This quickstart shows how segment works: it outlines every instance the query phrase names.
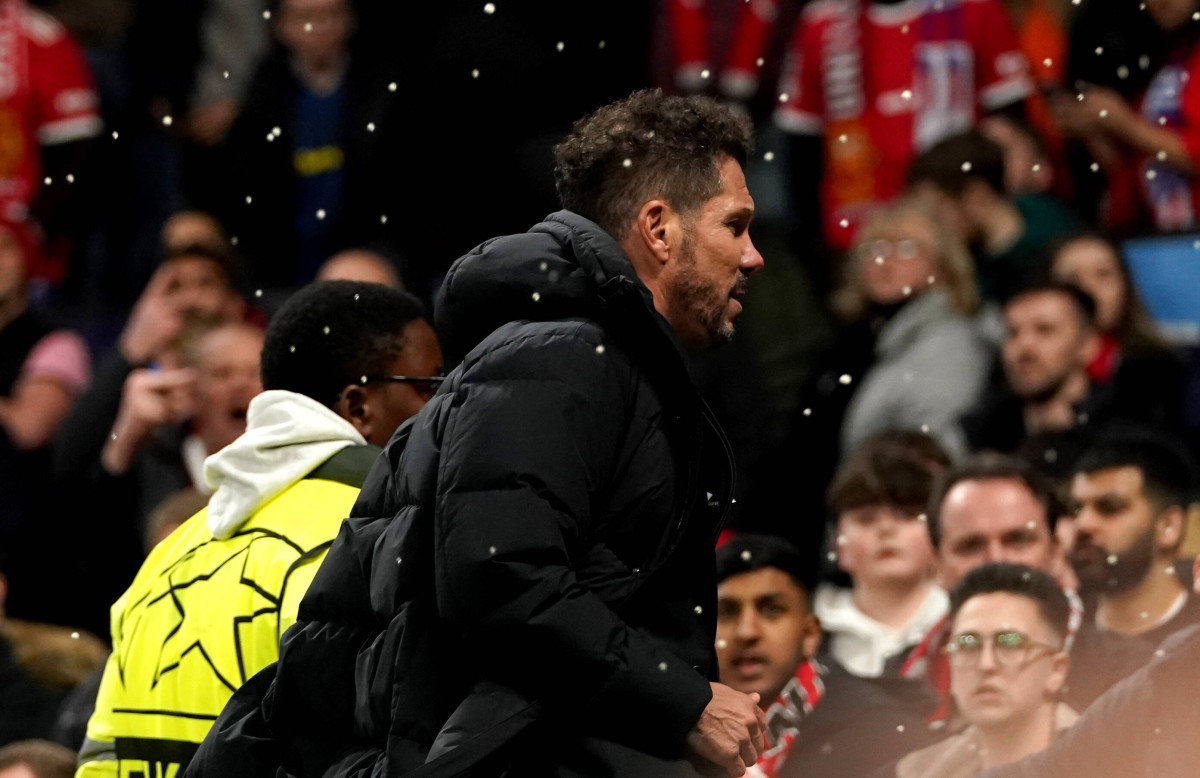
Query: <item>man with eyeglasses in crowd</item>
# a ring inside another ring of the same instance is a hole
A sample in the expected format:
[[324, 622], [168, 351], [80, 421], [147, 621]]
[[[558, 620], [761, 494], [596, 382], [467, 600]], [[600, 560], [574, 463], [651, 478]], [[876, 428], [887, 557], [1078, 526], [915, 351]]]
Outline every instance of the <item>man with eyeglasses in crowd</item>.
[[895, 778], [969, 778], [990, 767], [1006, 764], [1048, 747], [1058, 731], [1071, 727], [1078, 715], [1057, 699], [1066, 681], [1069, 659], [1065, 646], [1071, 611], [1068, 599], [1054, 578], [1043, 571], [1021, 565], [994, 563], [975, 568], [964, 577], [950, 594], [950, 639], [943, 650], [951, 663], [951, 693], [967, 728], [943, 741], [904, 757], [896, 766]]
[[357, 496], [370, 467], [399, 425], [422, 407], [441, 381], [442, 357], [436, 337], [413, 296], [379, 284], [333, 280], [304, 287], [280, 308], [267, 331], [260, 364], [264, 391], [250, 402], [245, 433], [205, 461], [205, 478], [215, 490], [208, 506], [155, 547], [112, 613], [112, 646], [80, 758], [79, 778], [136, 774], [180, 775], [227, 700], [250, 676], [277, 658], [280, 635], [296, 620], [298, 605]]

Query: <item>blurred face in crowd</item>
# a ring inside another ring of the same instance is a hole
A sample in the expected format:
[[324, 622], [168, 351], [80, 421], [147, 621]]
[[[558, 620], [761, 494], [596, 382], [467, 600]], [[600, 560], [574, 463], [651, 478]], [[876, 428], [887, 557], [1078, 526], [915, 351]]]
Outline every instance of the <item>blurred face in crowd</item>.
[[0, 226], [0, 305], [7, 305], [25, 297], [26, 263], [27, 259], [23, 247], [15, 232], [10, 227]]
[[967, 721], [982, 729], [1002, 731], [1027, 720], [1045, 706], [1052, 705], [1065, 680], [1068, 663], [1066, 652], [1061, 650], [1062, 640], [1040, 615], [1036, 600], [1008, 592], [994, 592], [976, 596], [964, 603], [953, 620], [950, 644], [958, 650], [949, 654], [951, 662], [951, 693], [960, 712]]
[[936, 235], [933, 225], [917, 213], [911, 213], [871, 230], [866, 239], [858, 244], [852, 256], [857, 260], [860, 285], [870, 302], [882, 305], [892, 305], [924, 291], [930, 286], [930, 277], [936, 278], [936, 261], [935, 257]]
[[154, 275], [165, 278], [163, 292], [177, 310], [182, 311], [187, 318], [200, 321], [232, 321], [239, 317], [244, 306], [241, 300], [231, 287], [223, 270], [216, 262], [206, 256], [185, 254], [174, 258], [157, 269]]
[[1173, 31], [1187, 23], [1193, 13], [1197, 11], [1197, 5], [1195, 0], [1146, 0], [1146, 9], [1157, 26], [1166, 31]]
[[749, 227], [754, 214], [754, 202], [749, 192], [741, 165], [735, 160], [725, 157], [719, 168], [722, 189], [718, 194], [701, 205], [690, 218], [679, 217], [679, 224], [684, 231], [679, 255], [667, 262], [660, 282], [661, 298], [655, 300], [656, 306], [685, 344], [692, 348], [701, 348], [729, 341], [733, 337], [735, 320], [740, 315], [749, 277], [762, 268], [763, 260], [750, 238]]
[[844, 511], [838, 517], [837, 555], [839, 567], [855, 579], [856, 584], [881, 585], [908, 585], [929, 578], [934, 566], [934, 554], [926, 527], [919, 510], [908, 510], [882, 504], [862, 507]]
[[337, 64], [346, 52], [348, 40], [352, 29], [352, 15], [347, 0], [281, 0], [276, 31], [281, 42], [293, 56], [311, 69], [325, 69]]
[[[360, 387], [365, 403], [372, 411], [367, 429], [359, 428], [368, 442], [382, 447], [387, 443], [396, 429], [406, 420], [417, 413], [434, 394], [439, 384], [432, 382], [403, 382], [380, 381], [368, 383]], [[390, 375], [417, 377], [435, 377], [441, 375], [443, 368], [442, 356], [436, 336], [429, 324], [419, 319], [411, 322], [405, 327], [404, 336], [405, 345], [392, 363]]]
[[259, 369], [263, 335], [257, 328], [241, 324], [232, 324], [219, 327], [205, 334], [197, 345], [195, 361], [197, 410], [194, 420], [197, 434], [204, 440], [207, 450], [212, 453], [227, 445], [246, 431], [246, 412], [251, 399], [262, 391]]
[[1102, 332], [1113, 332], [1119, 323], [1126, 305], [1127, 287], [1118, 256], [1112, 246], [1103, 240], [1088, 237], [1075, 240], [1063, 246], [1053, 259], [1053, 272], [1056, 278], [1076, 285], [1092, 297], [1096, 305], [1096, 327]]
[[726, 578], [718, 585], [716, 647], [722, 682], [743, 693], [760, 693], [760, 707], [767, 708], [775, 701], [802, 661], [814, 654], [820, 639], [820, 625], [811, 612], [808, 595], [792, 576], [777, 568], [766, 567]]
[[224, 250], [228, 242], [223, 229], [214, 216], [202, 211], [188, 210], [174, 213], [166, 221], [162, 230], [162, 243], [165, 250], [170, 253], [191, 247], [202, 246], [214, 251]]
[[1044, 508], [1030, 489], [1020, 480], [1009, 478], [996, 478], [984, 480], [964, 480], [957, 483], [947, 492], [939, 511], [940, 542], [937, 552], [939, 582], [944, 589], [950, 590], [972, 569], [989, 562], [1005, 562], [1024, 565], [1054, 573], [1059, 559], [1059, 549], [1051, 534]]
[[1160, 533], [1167, 533], [1165, 551], [1169, 553], [1175, 547], [1172, 528], [1159, 526], [1160, 508], [1145, 494], [1142, 471], [1133, 465], [1075, 474], [1071, 484], [1072, 498], [1078, 509], [1074, 522], [1076, 533], [1069, 559], [1084, 590], [1118, 593], [1135, 587], [1153, 573], [1155, 560], [1160, 556]]
[[1040, 291], [1016, 297], [1006, 305], [1004, 313], [1008, 334], [1002, 350], [1002, 361], [1008, 384], [1015, 394], [1026, 400], [1043, 401], [1056, 395], [1068, 381], [1083, 372], [1090, 356], [1093, 332], [1081, 318], [1073, 302], [1066, 294], [1054, 291]]

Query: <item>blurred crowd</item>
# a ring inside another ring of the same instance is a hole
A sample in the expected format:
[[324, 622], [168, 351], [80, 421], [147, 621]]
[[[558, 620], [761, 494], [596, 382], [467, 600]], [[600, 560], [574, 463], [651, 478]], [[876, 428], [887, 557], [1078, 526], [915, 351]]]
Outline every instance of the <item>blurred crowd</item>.
[[[775, 746], [756, 768], [766, 775], [966, 776], [1043, 749], [1111, 687], [1148, 665], [1165, 637], [1200, 619], [1190, 562], [1200, 548], [1194, 458], [1200, 451], [1200, 344], [1198, 275], [1155, 286], [1153, 262], [1200, 262], [1200, 156], [1200, 12], [1196, 0], [669, 0], [653, 3], [445, 2], [426, 8], [381, 0], [0, 0], [0, 484], [0, 742], [47, 737], [77, 752], [110, 642], [109, 608], [129, 586], [150, 549], [208, 502], [205, 460], [244, 435], [251, 401], [263, 391], [264, 330], [295, 292], [316, 280], [351, 279], [406, 290], [429, 311], [449, 263], [491, 235], [515, 232], [556, 208], [550, 149], [581, 114], [640, 87], [716, 97], [754, 119], [757, 148], [745, 172], [757, 207], [753, 237], [767, 264], [751, 285], [735, 342], [691, 359], [694, 375], [726, 430], [739, 465], [736, 505], [721, 545], [718, 654], [726, 684], [763, 695]], [[962, 680], [986, 664], [1020, 676], [1028, 694]], [[1134, 265], [1130, 253], [1157, 240], [1169, 248]], [[413, 371], [436, 380], [442, 364]]]

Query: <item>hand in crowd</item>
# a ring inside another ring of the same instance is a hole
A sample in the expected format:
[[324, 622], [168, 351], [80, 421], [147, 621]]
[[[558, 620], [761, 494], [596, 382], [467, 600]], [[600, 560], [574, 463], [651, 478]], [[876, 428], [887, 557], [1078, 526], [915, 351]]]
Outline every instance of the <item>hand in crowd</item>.
[[1107, 134], [1119, 130], [1137, 117], [1130, 105], [1115, 91], [1107, 87], [1091, 86], [1079, 94], [1060, 93], [1050, 99], [1050, 107], [1054, 120], [1064, 133], [1077, 137], [1084, 137]]
[[135, 369], [126, 380], [118, 415], [101, 456], [101, 462], [106, 472], [116, 476], [127, 472], [142, 444], [160, 425], [183, 422], [193, 414], [195, 409], [194, 397], [195, 371], [188, 368], [157, 370]]
[[119, 349], [126, 360], [135, 365], [143, 365], [161, 357], [165, 349], [178, 337], [191, 313], [200, 311], [209, 312], [221, 310], [223, 303], [222, 298], [227, 297], [227, 290], [218, 286], [198, 284], [186, 277], [190, 269], [184, 264], [168, 262], [158, 268], [135, 304], [119, 340]]
[[719, 683], [711, 683], [713, 696], [688, 738], [688, 745], [696, 754], [724, 768], [729, 776], [742, 776], [750, 766], [754, 765], [765, 747], [766, 717], [758, 705], [760, 698], [757, 693], [745, 694]]

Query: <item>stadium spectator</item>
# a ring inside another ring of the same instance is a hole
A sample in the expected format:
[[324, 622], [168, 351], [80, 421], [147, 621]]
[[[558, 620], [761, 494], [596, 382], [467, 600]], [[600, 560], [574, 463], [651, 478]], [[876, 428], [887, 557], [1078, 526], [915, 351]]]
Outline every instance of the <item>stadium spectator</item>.
[[1184, 369], [1182, 361], [1160, 334], [1140, 300], [1127, 269], [1116, 248], [1111, 242], [1095, 232], [1077, 232], [1049, 245], [1050, 271], [1054, 277], [1082, 288], [1096, 304], [1095, 324], [1100, 340], [1096, 354], [1087, 367], [1089, 379], [1095, 384], [1111, 384], [1116, 404], [1122, 407], [1139, 409], [1138, 419], [1165, 429], [1179, 429], [1183, 413]]
[[970, 130], [944, 139], [916, 157], [908, 173], [909, 186], [916, 192], [933, 199], [946, 224], [957, 231], [973, 249], [980, 290], [983, 297], [992, 301], [1005, 301], [1037, 270], [1042, 248], [1046, 242], [1076, 227], [1076, 219], [1053, 198], [1045, 195], [1011, 195], [1007, 186], [1005, 157], [1002, 148], [979, 130]]
[[829, 512], [836, 517], [836, 555], [838, 568], [852, 577], [850, 590], [824, 583], [817, 590], [812, 606], [826, 634], [828, 654], [851, 673], [874, 678], [884, 674], [888, 661], [908, 652], [946, 614], [946, 593], [934, 583], [934, 554], [925, 525], [925, 514], [935, 480], [950, 463], [948, 457], [929, 436], [913, 429], [882, 432], [867, 439], [842, 465], [829, 488]]
[[399, 425], [423, 405], [442, 368], [440, 349], [415, 297], [380, 285], [343, 281], [314, 284], [298, 292], [274, 317], [263, 348], [262, 383], [267, 390], [252, 400], [245, 434], [206, 460], [205, 479], [216, 488], [208, 505], [152, 551], [130, 587], [113, 608], [113, 647], [80, 756], [79, 776], [122, 775], [150, 764], [168, 764], [180, 774], [229, 696], [254, 673], [277, 658], [280, 636], [296, 618], [298, 605], [380, 451]]
[[869, 363], [850, 399], [842, 423], [839, 449], [843, 458], [871, 434], [890, 427], [918, 428], [928, 432], [954, 455], [961, 454], [956, 427], [958, 418], [976, 404], [985, 386], [992, 355], [970, 320], [978, 301], [971, 261], [962, 243], [929, 212], [912, 200], [900, 200], [872, 214], [855, 240], [854, 250], [848, 255], [847, 282], [836, 302], [846, 320], [870, 320], [876, 334]]
[[772, 536], [739, 533], [717, 549], [718, 619], [716, 650], [723, 680], [739, 691], [758, 694], [766, 714], [768, 748], [747, 774], [753, 776], [820, 776], [824, 778], [858, 778], [937, 737], [923, 726], [922, 715], [932, 703], [932, 694], [919, 684], [891, 679], [865, 679], [848, 672], [835, 661], [817, 660], [813, 657], [821, 638], [821, 626], [809, 607], [812, 587], [805, 558], [788, 542]]
[[1058, 699], [1067, 677], [1070, 661], [1066, 645], [1071, 609], [1067, 598], [1053, 577], [1042, 570], [1004, 563], [986, 564], [969, 572], [951, 592], [950, 640], [945, 647], [951, 669], [951, 693], [967, 728], [943, 741], [907, 756], [896, 765], [896, 778], [969, 778], [987, 768], [1008, 763], [1046, 748], [1058, 732], [1073, 725], [1078, 715]]

